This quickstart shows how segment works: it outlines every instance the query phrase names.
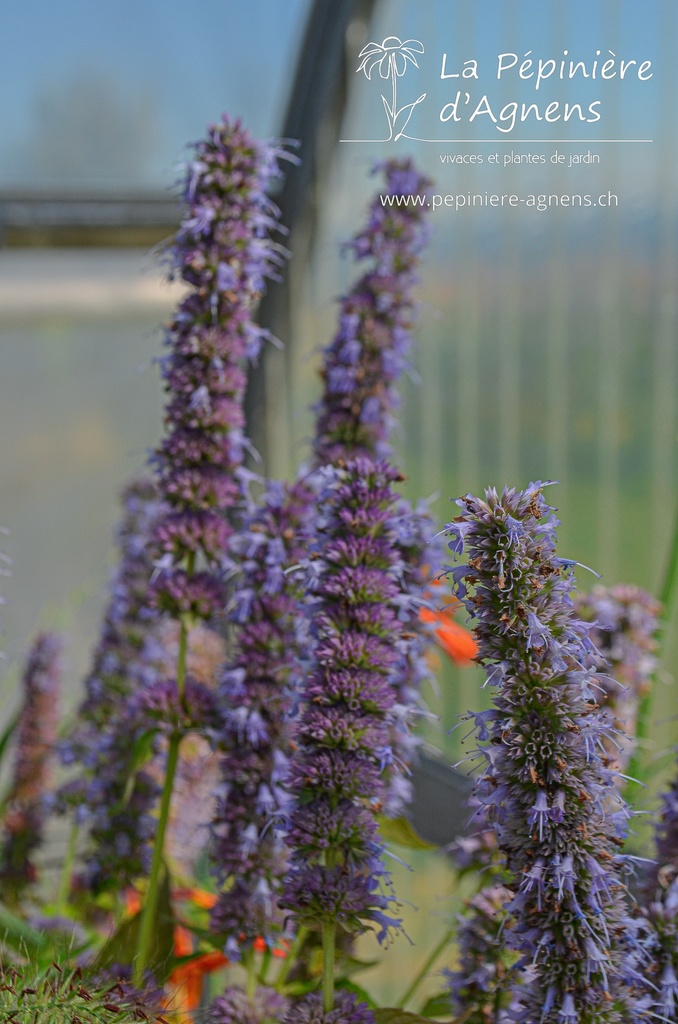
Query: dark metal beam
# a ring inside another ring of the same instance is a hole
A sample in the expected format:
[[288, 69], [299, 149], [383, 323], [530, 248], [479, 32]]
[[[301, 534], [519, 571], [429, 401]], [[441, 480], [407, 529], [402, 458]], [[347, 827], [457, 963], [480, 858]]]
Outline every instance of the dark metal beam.
[[[283, 187], [275, 198], [281, 210], [281, 221], [288, 227], [293, 259], [283, 282], [271, 284], [260, 305], [258, 319], [283, 342], [289, 354], [292, 345], [291, 318], [295, 267], [303, 267], [310, 252], [318, 209], [318, 182], [325, 178], [338, 139], [348, 93], [346, 39], [349, 26], [357, 18], [368, 21], [377, 0], [315, 0], [307, 24], [282, 132], [284, 138], [298, 140], [301, 165], [288, 170]], [[287, 418], [289, 359], [269, 348], [262, 356], [260, 367], [250, 375], [245, 406], [249, 436], [264, 457], [270, 456], [270, 437], [283, 428]]]

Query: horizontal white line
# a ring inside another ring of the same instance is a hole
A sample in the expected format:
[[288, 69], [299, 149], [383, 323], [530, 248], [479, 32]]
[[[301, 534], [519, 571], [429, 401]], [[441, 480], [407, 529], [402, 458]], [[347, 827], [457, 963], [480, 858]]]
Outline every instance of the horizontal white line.
[[[492, 143], [507, 144], [561, 144], [566, 143], [596, 145], [610, 143], [643, 144], [654, 143], [654, 139], [448, 139], [411, 139], [407, 137], [408, 141], [413, 141], [443, 145]], [[362, 139], [339, 139], [343, 143], [384, 143], [392, 140]]]

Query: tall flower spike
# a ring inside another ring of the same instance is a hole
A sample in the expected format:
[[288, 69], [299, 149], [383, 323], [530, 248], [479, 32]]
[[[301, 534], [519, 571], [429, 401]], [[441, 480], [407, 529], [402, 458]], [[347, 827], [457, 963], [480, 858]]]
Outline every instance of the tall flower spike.
[[[86, 697], [79, 710], [78, 720], [98, 732], [115, 713], [121, 701], [140, 686], [147, 686], [164, 676], [167, 670], [167, 660], [156, 636], [159, 617], [148, 605], [148, 588], [153, 569], [149, 540], [164, 509], [156, 487], [150, 478], [140, 477], [129, 482], [122, 495], [123, 514], [117, 533], [119, 561], [110, 585], [110, 599], [105, 615], [92, 669], [85, 683]], [[88, 737], [85, 744], [89, 746], [92, 737]]]
[[23, 677], [24, 701], [18, 724], [18, 734], [13, 777], [7, 797], [3, 825], [4, 839], [0, 855], [0, 884], [6, 900], [15, 901], [23, 889], [37, 878], [33, 857], [34, 852], [41, 842], [46, 809], [45, 800], [51, 779], [51, 763], [56, 742], [61, 671], [62, 640], [51, 632], [37, 635], [28, 656]]
[[385, 183], [369, 207], [367, 224], [347, 247], [357, 259], [369, 261], [369, 267], [341, 301], [338, 332], [323, 354], [324, 393], [316, 408], [316, 428], [314, 444], [314, 460], [317, 465], [334, 464], [340, 459], [360, 455], [387, 459], [391, 454], [390, 434], [399, 400], [397, 386], [402, 373], [409, 367], [417, 263], [428, 236], [425, 218], [427, 206], [383, 202], [385, 198], [425, 194], [432, 182], [418, 172], [411, 161], [393, 159], [374, 168], [384, 173]]
[[[323, 395], [316, 408], [316, 425], [313, 455], [315, 466], [334, 465], [356, 457], [387, 458], [391, 455], [390, 436], [398, 403], [398, 381], [409, 365], [417, 263], [428, 236], [425, 205], [389, 203], [385, 199], [424, 194], [432, 182], [417, 171], [411, 160], [392, 159], [374, 168], [384, 174], [384, 185], [369, 207], [367, 224], [347, 247], [356, 258], [369, 266], [341, 302], [338, 332], [323, 353]], [[397, 691], [397, 713], [393, 717], [390, 747], [393, 759], [387, 773], [390, 780], [384, 798], [384, 812], [389, 816], [398, 816], [411, 800], [412, 788], [408, 775], [417, 741], [410, 731], [410, 720], [415, 707], [421, 709], [420, 687], [430, 674], [425, 654], [433, 631], [419, 620], [428, 573], [436, 575], [437, 553], [428, 545], [435, 531], [427, 508], [414, 509], [401, 498], [393, 521], [397, 528], [401, 556], [407, 568], [401, 582], [403, 591], [400, 616], [407, 639], [398, 640], [400, 667], [392, 679]]]
[[238, 123], [228, 119], [210, 128], [207, 139], [198, 143], [187, 171], [184, 197], [187, 207], [173, 250], [175, 272], [191, 289], [169, 325], [167, 339], [171, 351], [162, 365], [168, 399], [166, 410], [167, 435], [155, 455], [160, 491], [170, 508], [155, 528], [156, 540], [161, 553], [153, 588], [158, 606], [178, 619], [209, 620], [226, 603], [221, 580], [229, 538], [234, 530], [225, 515], [244, 505], [247, 477], [243, 467], [245, 359], [256, 357], [265, 333], [252, 322], [252, 307], [264, 289], [266, 278], [274, 277], [286, 254], [270, 235], [279, 230], [277, 209], [265, 193], [272, 180], [279, 176], [278, 158], [288, 155], [282, 149], [256, 142]]
[[646, 973], [652, 1009], [659, 1018], [676, 1024], [678, 1020], [678, 773], [661, 796], [659, 818], [655, 833], [655, 859], [646, 869], [640, 909], [651, 959], [650, 966]]
[[221, 894], [212, 916], [212, 929], [228, 937], [226, 950], [235, 959], [257, 939], [273, 944], [282, 927], [282, 916], [277, 905], [281, 884], [287, 869], [286, 853], [279, 829], [288, 798], [280, 783], [285, 777], [290, 743], [290, 715], [299, 686], [299, 658], [307, 643], [306, 620], [301, 609], [300, 575], [293, 571], [306, 554], [309, 520], [313, 507], [308, 487], [302, 481], [291, 487], [271, 483], [233, 547], [243, 570], [232, 600], [232, 617], [237, 628], [235, 653], [222, 675], [222, 694], [227, 712], [223, 737], [226, 749], [221, 768], [222, 779], [214, 822], [213, 854], [220, 882], [232, 881], [230, 887]]
[[606, 743], [607, 751], [621, 769], [625, 769], [634, 747], [633, 739], [639, 700], [646, 694], [657, 663], [656, 652], [658, 645], [656, 638], [660, 605], [649, 593], [634, 585], [619, 584], [609, 588], [597, 584], [589, 594], [575, 596], [575, 607], [579, 616], [594, 626], [589, 636], [601, 655], [599, 684], [601, 688], [598, 701], [612, 715], [615, 734]]
[[[187, 731], [211, 730], [214, 704], [208, 691], [186, 677], [187, 631], [199, 621], [209, 622], [225, 610], [224, 574], [233, 564], [228, 551], [236, 517], [246, 509], [248, 474], [243, 465], [245, 360], [256, 357], [265, 334], [252, 323], [252, 307], [287, 256], [271, 235], [279, 229], [278, 210], [265, 193], [273, 178], [281, 175], [277, 160], [287, 155], [279, 146], [259, 144], [238, 123], [226, 119], [210, 128], [207, 139], [196, 146], [195, 157], [188, 168], [184, 197], [187, 209], [173, 249], [176, 272], [192, 290], [181, 304], [168, 329], [169, 355], [162, 366], [168, 398], [166, 409], [167, 435], [155, 455], [160, 490], [170, 510], [156, 527], [155, 537], [159, 552], [153, 589], [156, 606], [180, 622], [180, 634], [175, 679], [171, 682], [176, 698], [159, 692], [155, 707], [156, 720], [164, 704], [181, 706], [188, 718], [168, 736], [166, 767], [147, 896], [140, 923], [135, 970], [137, 980], [149, 962], [166, 830], [181, 740]], [[208, 716], [202, 722], [193, 717], [199, 708]], [[145, 712], [152, 711], [153, 697], [147, 694]]]
[[149, 583], [153, 570], [151, 536], [164, 507], [152, 479], [140, 478], [131, 482], [123, 491], [123, 515], [117, 533], [119, 561], [110, 585], [110, 597], [90, 674], [86, 681], [86, 696], [79, 709], [76, 727], [72, 735], [60, 744], [61, 761], [66, 765], [77, 764], [77, 776], [59, 790], [59, 804], [74, 807], [76, 821], [89, 827], [89, 846], [86, 855], [86, 883], [97, 889], [105, 885], [125, 885], [148, 870], [150, 863], [150, 843], [155, 829], [152, 811], [158, 795], [157, 781], [143, 768], [136, 772], [131, 793], [128, 788], [134, 772], [135, 744], [139, 724], [133, 719], [132, 700], [138, 690], [154, 686], [171, 674], [171, 663], [159, 633], [161, 618], [149, 605]]
[[479, 658], [495, 691], [492, 710], [477, 717], [479, 737], [486, 736], [479, 750], [487, 765], [475, 792], [488, 809], [517, 894], [508, 906], [515, 925], [506, 940], [535, 971], [530, 984], [517, 991], [517, 1019], [528, 1024], [592, 1024], [619, 1020], [618, 1000], [625, 1001], [632, 1019], [639, 1014], [631, 983], [639, 980], [634, 955], [626, 950], [636, 929], [626, 913], [618, 857], [628, 815], [614, 787], [615, 776], [602, 743], [606, 719], [597, 713], [596, 660], [589, 638], [590, 626], [576, 618], [572, 602], [572, 564], [555, 556], [555, 529], [558, 523], [542, 496], [542, 485], [537, 482], [524, 491], [487, 489], [484, 500], [468, 495], [457, 502], [463, 511], [449, 527], [453, 552], [465, 551], [469, 562], [453, 571], [459, 594], [476, 623]]
[[389, 759], [390, 726], [396, 700], [391, 678], [400, 658], [395, 646], [401, 630], [397, 612], [398, 578], [403, 569], [391, 520], [396, 499], [392, 486], [399, 474], [386, 464], [360, 458], [348, 463], [344, 470], [326, 471], [326, 491], [319, 496], [318, 542], [307, 561], [312, 601], [312, 662], [302, 696], [288, 783], [296, 802], [291, 814], [286, 839], [293, 855], [281, 903], [305, 926], [322, 927], [325, 956], [325, 1013], [332, 1008], [332, 980], [330, 966], [337, 928], [352, 937], [376, 925], [381, 940], [398, 923], [387, 915], [391, 897], [382, 891], [387, 878], [382, 862], [374, 813], [380, 809], [386, 788], [381, 774]]
[[511, 891], [497, 883], [483, 888], [468, 903], [464, 915], [459, 917], [458, 941], [459, 949], [459, 970], [445, 972], [449, 983], [453, 1012], [471, 1024], [487, 1024], [498, 1019], [507, 1002], [505, 978], [516, 958], [507, 949], [501, 934], [508, 925], [505, 904], [514, 896]]

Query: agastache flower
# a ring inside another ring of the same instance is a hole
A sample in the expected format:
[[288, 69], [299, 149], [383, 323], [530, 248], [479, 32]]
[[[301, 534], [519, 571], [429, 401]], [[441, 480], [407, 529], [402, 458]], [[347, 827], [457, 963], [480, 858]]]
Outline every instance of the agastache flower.
[[226, 604], [221, 575], [228, 563], [227, 546], [234, 529], [225, 514], [245, 504], [248, 475], [243, 471], [245, 361], [258, 353], [257, 330], [251, 319], [253, 305], [264, 289], [266, 278], [276, 277], [286, 253], [270, 236], [279, 230], [277, 209], [265, 193], [272, 180], [280, 175], [277, 159], [288, 155], [279, 147], [257, 143], [238, 123], [226, 119], [210, 128], [207, 139], [199, 143], [188, 166], [184, 196], [187, 208], [173, 248], [174, 273], [192, 288], [168, 327], [167, 342], [171, 351], [162, 365], [168, 399], [166, 407], [167, 434], [155, 456], [160, 490], [169, 510], [156, 526], [155, 539], [159, 553], [153, 588], [158, 607], [185, 621], [208, 620]]
[[293, 912], [298, 922], [315, 927], [323, 923], [353, 936], [375, 926], [381, 940], [399, 923], [387, 915], [391, 898], [383, 890], [388, 881], [382, 862], [374, 814], [382, 806], [385, 790], [382, 769], [390, 738], [390, 724], [397, 701], [391, 678], [400, 658], [394, 643], [401, 631], [395, 603], [400, 591], [396, 582], [400, 561], [392, 520], [396, 497], [391, 485], [400, 477], [389, 465], [361, 458], [349, 462], [345, 469], [324, 473], [326, 489], [320, 496], [321, 513], [317, 546], [309, 555], [315, 569], [310, 587], [313, 602], [311, 632], [314, 639], [311, 666], [303, 691], [292, 759], [287, 784], [296, 802], [290, 814], [286, 839], [292, 854], [281, 905]]
[[464, 915], [459, 917], [458, 941], [459, 947], [459, 966], [457, 970], [445, 972], [449, 986], [453, 1011], [458, 1015], [464, 1015], [469, 1024], [483, 1024], [498, 1019], [498, 1015], [507, 1005], [506, 977], [516, 958], [506, 947], [502, 934], [509, 925], [505, 906], [513, 896], [512, 892], [498, 883], [485, 887], [468, 902]]
[[274, 989], [268, 988], [258, 988], [250, 999], [242, 989], [228, 988], [214, 1000], [210, 1008], [209, 1024], [268, 1024], [275, 1021], [280, 1021], [288, 1006], [289, 1001]]
[[105, 885], [127, 884], [150, 866], [150, 844], [154, 831], [152, 812], [158, 794], [157, 783], [144, 767], [135, 766], [135, 746], [139, 733], [139, 723], [135, 721], [132, 701], [139, 690], [151, 687], [167, 678], [172, 668], [167, 649], [159, 634], [162, 624], [158, 610], [149, 607], [149, 583], [153, 570], [151, 536], [163, 508], [156, 486], [151, 479], [141, 478], [132, 481], [123, 492], [123, 515], [117, 533], [119, 562], [110, 584], [110, 600], [106, 610], [92, 669], [86, 681], [86, 696], [79, 709], [76, 729], [59, 747], [62, 763], [77, 765], [77, 776], [59, 789], [58, 806], [74, 808], [76, 822], [89, 825], [89, 843], [86, 858], [86, 883], [97, 889]]
[[240, 609], [246, 604], [247, 612], [237, 631], [235, 653], [222, 673], [221, 694], [226, 715], [221, 740], [226, 749], [221, 766], [221, 779], [214, 818], [212, 853], [220, 882], [230, 879], [232, 884], [221, 895], [212, 915], [212, 929], [228, 936], [228, 951], [234, 957], [241, 955], [242, 945], [263, 938], [271, 944], [283, 925], [277, 901], [287, 866], [286, 850], [279, 831], [289, 798], [282, 787], [290, 745], [290, 717], [299, 683], [299, 658], [307, 643], [306, 622], [300, 603], [301, 576], [295, 569], [306, 554], [312, 496], [307, 485], [301, 481], [292, 487], [271, 483], [232, 548], [242, 565], [242, 575], [233, 597], [234, 619], [240, 621]]
[[661, 867], [654, 893], [640, 911], [645, 943], [650, 954], [650, 962], [644, 973], [647, 989], [646, 997], [653, 1016], [673, 1024], [678, 1020], [678, 882], [672, 872]]
[[339, 459], [359, 455], [387, 458], [391, 455], [390, 433], [394, 422], [393, 415], [399, 403], [397, 384], [402, 373], [410, 367], [411, 332], [415, 306], [413, 294], [418, 260], [428, 236], [425, 220], [426, 206], [383, 204], [382, 197], [424, 193], [432, 183], [418, 172], [410, 160], [392, 160], [375, 168], [384, 172], [385, 181], [379, 194], [370, 205], [367, 224], [347, 247], [357, 259], [368, 261], [368, 268], [341, 301], [338, 331], [323, 353], [324, 393], [316, 409], [317, 418], [314, 445], [314, 460], [317, 465], [334, 464]]
[[[390, 160], [374, 169], [384, 172], [385, 185], [369, 207], [367, 224], [347, 247], [359, 261], [366, 260], [369, 266], [341, 302], [337, 334], [323, 353], [323, 395], [316, 408], [316, 427], [313, 453], [315, 466], [336, 465], [355, 457], [388, 458], [391, 454], [390, 435], [399, 398], [397, 388], [400, 376], [409, 368], [417, 261], [427, 238], [424, 206], [385, 204], [382, 197], [424, 193], [431, 183], [407, 160]], [[399, 713], [393, 715], [387, 775], [391, 781], [384, 799], [384, 812], [393, 818], [401, 814], [413, 795], [408, 771], [418, 742], [410, 730], [412, 715], [423, 710], [420, 693], [423, 681], [431, 675], [425, 656], [434, 628], [421, 622], [419, 613], [428, 606], [424, 593], [428, 574], [436, 575], [436, 552], [429, 546], [434, 530], [429, 511], [423, 506], [415, 510], [401, 499], [393, 517], [401, 559], [398, 582], [402, 595], [400, 610], [403, 637], [397, 645], [401, 665], [394, 677]]]
[[51, 779], [51, 762], [56, 741], [61, 675], [62, 640], [51, 632], [37, 635], [27, 658], [22, 683], [24, 699], [17, 726], [17, 742], [12, 780], [6, 799], [2, 825], [3, 841], [0, 853], [0, 885], [7, 900], [16, 901], [23, 889], [38, 877], [32, 856], [42, 840], [46, 813], [46, 798]]
[[634, 927], [625, 910], [618, 849], [625, 830], [624, 807], [614, 788], [615, 777], [602, 743], [606, 722], [585, 684], [597, 670], [595, 651], [589, 639], [590, 627], [575, 617], [571, 594], [574, 584], [571, 566], [556, 557], [554, 532], [558, 522], [542, 496], [542, 485], [537, 483], [523, 491], [487, 489], [484, 500], [468, 495], [457, 502], [463, 512], [449, 527], [452, 548], [466, 551], [467, 564], [459, 568], [460, 595], [475, 621], [479, 658], [496, 688], [493, 717], [486, 723], [491, 739], [478, 750], [487, 765], [475, 791], [496, 831], [499, 847], [505, 857], [515, 896], [508, 906], [513, 926], [506, 941], [535, 971], [529, 985], [516, 990], [516, 1020], [527, 1022], [589, 1024], [618, 1020], [616, 1000], [625, 1002], [632, 1016], [639, 1013], [632, 987], [638, 978], [632, 939]]
[[[91, 672], [85, 681], [86, 697], [79, 709], [78, 718], [81, 730], [84, 722], [95, 731], [105, 726], [122, 700], [140, 686], [148, 685], [164, 675], [167, 663], [163, 650], [155, 638], [159, 617], [157, 613], [148, 607], [148, 588], [153, 566], [149, 544], [156, 523], [162, 514], [163, 506], [153, 479], [140, 477], [128, 483], [122, 495], [123, 515], [117, 531], [118, 566], [110, 582], [110, 599], [104, 618]], [[84, 744], [89, 747], [92, 737], [88, 737]]]
[[589, 637], [601, 655], [600, 674], [596, 682], [600, 686], [598, 702], [612, 714], [616, 732], [611, 740], [605, 741], [608, 752], [621, 769], [625, 767], [632, 753], [638, 703], [647, 691], [657, 663], [656, 654], [658, 643], [656, 638], [660, 605], [649, 593], [634, 585], [621, 584], [608, 588], [597, 584], [587, 595], [577, 595], [574, 603], [578, 614], [593, 626]]
[[334, 1008], [326, 1014], [323, 1009], [322, 996], [318, 993], [313, 993], [291, 1007], [284, 1019], [282, 1024], [375, 1024], [376, 1020], [374, 1013], [367, 1005], [358, 1001], [355, 994], [345, 991], [341, 991], [337, 994]]

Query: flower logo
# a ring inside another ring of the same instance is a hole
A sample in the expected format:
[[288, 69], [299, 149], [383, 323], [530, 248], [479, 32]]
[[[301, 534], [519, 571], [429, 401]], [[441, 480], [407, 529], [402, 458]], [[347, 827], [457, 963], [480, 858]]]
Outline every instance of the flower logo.
[[419, 68], [416, 55], [424, 53], [424, 46], [419, 40], [411, 39], [403, 41], [395, 36], [388, 36], [381, 43], [369, 42], [360, 52], [361, 62], [356, 70], [364, 72], [366, 77], [371, 81], [372, 73], [377, 67], [382, 79], [391, 80], [392, 86], [390, 103], [382, 93], [383, 101], [389, 125], [389, 139], [397, 140], [402, 137], [414, 109], [426, 97], [424, 92], [417, 100], [398, 109], [397, 102], [397, 79], [406, 73], [408, 62]]
[[372, 70], [378, 65], [381, 78], [387, 79], [392, 75], [401, 76], [405, 73], [408, 61], [419, 67], [414, 53], [424, 53], [424, 48], [421, 42], [417, 40], [407, 40], [403, 43], [397, 36], [389, 36], [380, 44], [370, 42], [361, 51], [359, 56], [363, 58], [357, 70], [363, 70], [367, 78], [371, 79]]

